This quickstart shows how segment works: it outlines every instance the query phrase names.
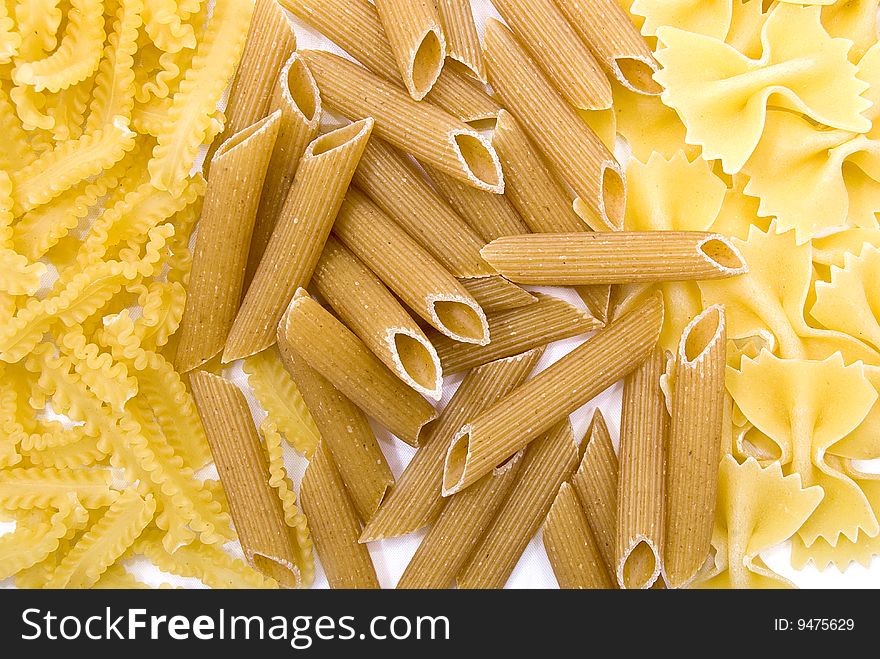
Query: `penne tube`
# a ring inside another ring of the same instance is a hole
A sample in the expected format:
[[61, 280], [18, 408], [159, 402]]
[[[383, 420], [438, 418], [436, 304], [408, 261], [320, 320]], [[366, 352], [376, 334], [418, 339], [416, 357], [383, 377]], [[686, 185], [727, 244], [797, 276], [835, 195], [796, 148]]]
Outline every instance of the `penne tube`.
[[394, 482], [394, 478], [371, 427], [362, 411], [293, 351], [284, 351], [283, 362], [297, 386], [319, 430], [323, 446], [328, 450], [361, 520], [368, 520], [376, 511]]
[[726, 330], [724, 306], [713, 305], [694, 318], [683, 331], [671, 375], [672, 401], [666, 460], [666, 524], [663, 557], [663, 574], [668, 588], [686, 587], [702, 568], [710, 552], [721, 450], [725, 398]]
[[282, 356], [287, 360], [292, 350], [356, 405], [403, 441], [417, 447], [423, 427], [437, 416], [433, 407], [419, 394], [396, 377], [367, 347], [358, 337], [306, 293], [300, 288], [295, 294], [278, 328], [278, 341]]
[[483, 345], [489, 343], [489, 331], [484, 312], [464, 287], [447, 271], [362, 193], [352, 188], [346, 196], [334, 225], [334, 234], [355, 254], [411, 309], [438, 330], [456, 340]]
[[571, 481], [595, 538], [609, 574], [614, 574], [617, 530], [618, 461], [607, 426], [601, 411], [597, 408], [594, 413], [587, 434], [587, 441], [582, 460]]
[[372, 120], [368, 118], [315, 138], [308, 146], [300, 161], [294, 182], [284, 202], [277, 223], [230, 331], [222, 358], [223, 363], [252, 355], [274, 344], [278, 325], [289, 301], [298, 287], [307, 286], [373, 126]]
[[586, 312], [560, 299], [536, 292], [537, 302], [521, 308], [502, 312], [488, 317], [491, 340], [487, 346], [477, 346], [458, 342], [437, 333], [429, 338], [435, 347], [445, 375], [467, 370], [495, 360], [521, 353], [529, 349], [563, 339], [574, 337], [599, 328], [603, 325]]
[[622, 588], [636, 589], [652, 587], [661, 572], [661, 553], [663, 546], [664, 466], [664, 442], [667, 425], [667, 414], [660, 382], [666, 363], [661, 349], [655, 348], [653, 352], [624, 382], [620, 438], [617, 523], [617, 535], [614, 572], [618, 583]]
[[375, 120], [375, 129], [378, 136], [426, 163], [477, 188], [497, 193], [503, 193], [503, 177], [497, 156], [487, 139], [459, 119], [435, 106], [415, 101], [397, 86], [373, 74], [356, 64], [329, 52], [308, 50], [301, 53], [318, 84], [323, 102], [330, 108], [352, 120], [370, 116]]
[[353, 183], [455, 277], [480, 277], [492, 275], [494, 271], [483, 260], [479, 251], [485, 243], [430, 186], [413, 162], [386, 142], [374, 137], [367, 146], [353, 178]]
[[608, 325], [583, 344], [511, 393], [468, 421], [459, 431], [449, 446], [444, 465], [443, 494], [448, 496], [471, 485], [507, 458], [635, 368], [646, 358], [658, 341], [663, 315], [662, 301], [655, 296]]
[[457, 580], [459, 588], [502, 589], [526, 547], [541, 526], [562, 483], [570, 476], [579, 459], [579, 450], [569, 421], [565, 419], [552, 427], [545, 435], [528, 447], [515, 484], [466, 565], [459, 574]]
[[321, 108], [319, 91], [307, 67], [296, 52], [285, 63], [277, 78], [270, 107], [281, 110], [281, 124], [264, 183], [251, 240], [245, 277], [245, 292], [252, 280], [267, 246], [306, 147], [317, 135], [321, 118]]
[[494, 276], [468, 279], [464, 278], [458, 280], [463, 287], [470, 293], [485, 312], [490, 313], [517, 308], [534, 303], [538, 299], [527, 291], [499, 276]]
[[[370, 0], [278, 0], [281, 6], [328, 37], [373, 73], [393, 83], [403, 86], [399, 70], [375, 6]], [[500, 107], [485, 92], [451, 67], [445, 66], [425, 99], [438, 106], [465, 122], [494, 119]]]
[[414, 100], [422, 100], [435, 83], [441, 72], [446, 55], [446, 41], [442, 28], [439, 15], [433, 0], [378, 0], [374, 3], [405, 86]]
[[505, 277], [517, 283], [539, 285], [580, 285], [702, 280], [732, 277], [748, 271], [742, 255], [730, 239], [720, 234], [694, 231], [634, 231], [609, 233], [533, 234], [499, 238], [482, 249], [483, 257]]
[[179, 330], [180, 337], [174, 365], [180, 372], [186, 372], [207, 362], [222, 351], [236, 315], [242, 294], [243, 273], [262, 186], [280, 125], [281, 113], [277, 112], [235, 134], [223, 143], [214, 155], [197, 232], [188, 292]]
[[377, 576], [367, 546], [357, 543], [361, 528], [357, 513], [328, 450], [320, 443], [304, 474], [300, 495], [303, 509], [309, 521], [316, 551], [331, 588], [361, 589], [380, 588]]
[[620, 166], [592, 130], [582, 121], [577, 113], [555, 90], [523, 49], [509, 29], [497, 21], [489, 19], [485, 35], [485, 53], [491, 85], [508, 109], [518, 117], [529, 136], [546, 156], [558, 177], [572, 188], [576, 196], [573, 205], [574, 211], [596, 230], [620, 230], [623, 225], [625, 205], [625, 178]]
[[439, 0], [437, 4], [440, 17], [447, 43], [447, 56], [467, 67], [474, 76], [483, 83], [487, 82], [485, 66], [482, 57], [482, 51], [475, 23], [470, 0]]
[[245, 397], [237, 387], [220, 377], [203, 370], [190, 374], [190, 382], [210, 447], [229, 505], [235, 527], [248, 561], [262, 573], [289, 587], [307, 587], [311, 572], [312, 548], [305, 528], [305, 538], [287, 525], [281, 499], [269, 483], [270, 477], [267, 456], [255, 428]]
[[467, 374], [437, 421], [426, 435], [425, 443], [416, 453], [379, 509], [366, 525], [360, 541], [367, 542], [400, 536], [415, 531], [432, 522], [443, 509], [447, 501], [441, 494], [443, 463], [448, 443], [466, 420], [509, 392], [525, 380], [543, 353], [543, 348], [538, 348], [522, 354], [475, 368]]
[[442, 392], [442, 373], [440, 360], [434, 347], [420, 328], [378, 278], [353, 254], [332, 235], [328, 240], [313, 276], [314, 288], [330, 305], [341, 319], [395, 375], [418, 392], [436, 400], [440, 399]]
[[596, 539], [572, 486], [563, 482], [544, 523], [542, 538], [544, 546], [558, 583], [561, 589], [612, 589], [614, 586]]
[[521, 450], [471, 488], [446, 500], [443, 510], [422, 541], [397, 584], [397, 589], [434, 588], [450, 588], [454, 585], [456, 576], [466, 564], [477, 544], [491, 523], [497, 511], [507, 497], [517, 479], [523, 456]]
[[660, 68], [654, 58], [651, 49], [625, 9], [615, 0], [555, 0], [564, 15], [593, 53], [604, 70], [626, 88], [637, 93], [649, 95], [659, 95], [663, 89], [652, 77]]
[[603, 110], [612, 106], [612, 88], [601, 67], [562, 13], [554, 0], [492, 0], [492, 3], [506, 23], [542, 69], [557, 91], [573, 106], [582, 110]]

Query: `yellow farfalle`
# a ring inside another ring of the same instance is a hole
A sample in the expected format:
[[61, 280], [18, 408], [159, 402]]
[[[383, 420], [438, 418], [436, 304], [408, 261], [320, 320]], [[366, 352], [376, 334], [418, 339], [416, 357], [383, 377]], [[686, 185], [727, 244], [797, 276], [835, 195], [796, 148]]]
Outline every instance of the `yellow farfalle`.
[[737, 0], [633, 0], [630, 12], [646, 18], [641, 32], [648, 36], [657, 35], [658, 30], [666, 25], [724, 40], [729, 28], [732, 14], [732, 4]]
[[646, 162], [655, 151], [667, 159], [673, 157], [679, 150], [683, 150], [690, 159], [699, 155], [699, 148], [685, 143], [686, 129], [676, 112], [665, 105], [658, 96], [640, 94], [627, 89], [612, 80], [613, 100], [612, 110], [616, 116], [616, 130], [626, 141], [636, 159]]
[[858, 255], [866, 242], [880, 249], [880, 229], [849, 228], [812, 240], [813, 254], [812, 258], [816, 265], [844, 267], [846, 254]]
[[[871, 410], [856, 428], [844, 438], [828, 447], [827, 452], [840, 458], [858, 460], [871, 460], [880, 458], [880, 403], [875, 403]], [[869, 366], [865, 366], [865, 376], [875, 389], [880, 393], [880, 368]]]
[[877, 27], [877, 12], [878, 8], [876, 0], [839, 0], [822, 8], [821, 19], [823, 25], [831, 36], [851, 40], [853, 44], [850, 54], [851, 61], [857, 62], [866, 51], [878, 42]]

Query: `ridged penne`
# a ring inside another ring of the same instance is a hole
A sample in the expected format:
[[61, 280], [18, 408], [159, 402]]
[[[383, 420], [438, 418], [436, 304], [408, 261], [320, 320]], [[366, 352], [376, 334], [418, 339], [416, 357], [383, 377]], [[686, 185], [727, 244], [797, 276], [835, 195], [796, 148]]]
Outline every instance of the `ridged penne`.
[[411, 309], [438, 330], [456, 340], [483, 345], [489, 342], [488, 326], [482, 309], [464, 287], [458, 281], [364, 195], [356, 189], [351, 189], [346, 196], [333, 227], [334, 234], [377, 275]]
[[713, 524], [721, 448], [726, 366], [726, 332], [724, 308], [715, 304], [697, 316], [683, 331], [671, 373], [672, 407], [666, 450], [665, 541], [663, 552], [663, 579], [670, 588], [686, 586], [697, 574], [709, 555]]
[[448, 57], [459, 62], [470, 70], [473, 75], [483, 83], [487, 82], [485, 65], [482, 58], [482, 51], [474, 19], [473, 11], [469, 0], [439, 0], [437, 6], [446, 41]]
[[423, 445], [416, 453], [379, 509], [366, 525], [360, 540], [366, 542], [399, 536], [415, 531], [433, 521], [443, 508], [446, 500], [441, 495], [443, 460], [448, 443], [465, 421], [519, 385], [530, 374], [544, 350], [535, 349], [526, 353], [478, 367], [469, 372], [444, 409], [443, 413], [427, 434]]
[[300, 288], [295, 294], [278, 328], [278, 341], [282, 356], [295, 352], [343, 394], [404, 442], [418, 447], [423, 426], [436, 417], [434, 409], [423, 397], [393, 374], [367, 347], [361, 340]]
[[520, 451], [471, 488], [448, 499], [441, 514], [425, 536], [406, 568], [397, 585], [398, 589], [429, 588], [449, 588], [453, 586], [457, 575], [463, 567], [516, 482], [524, 457]]
[[458, 575], [457, 581], [460, 588], [503, 588], [526, 546], [535, 534], [545, 518], [562, 483], [569, 478], [579, 459], [579, 449], [569, 421], [565, 420], [557, 423], [527, 449], [515, 483], [506, 499], [466, 565]]
[[624, 380], [619, 459], [617, 530], [614, 571], [618, 583], [622, 588], [650, 588], [661, 574], [664, 540], [664, 465], [665, 439], [668, 423], [664, 397], [660, 387], [660, 378], [667, 364], [661, 349], [655, 348], [649, 357]]
[[534, 303], [537, 299], [534, 295], [501, 277], [495, 274], [495, 276], [476, 278], [462, 278], [458, 280], [478, 303], [485, 313], [492, 313], [521, 307]]
[[625, 181], [620, 166], [592, 130], [581, 120], [579, 116], [553, 88], [509, 30], [499, 22], [490, 19], [487, 24], [485, 39], [485, 52], [491, 84], [509, 110], [516, 115], [531, 138], [541, 149], [552, 165], [558, 177], [569, 185], [577, 195], [573, 203], [574, 210], [594, 228], [602, 230], [619, 230], [623, 224], [625, 204]]
[[320, 443], [306, 470], [301, 487], [301, 499], [304, 512], [308, 517], [317, 553], [331, 588], [380, 588], [378, 580], [367, 546], [357, 543], [361, 528], [357, 512], [349, 496], [329, 451]]
[[312, 280], [316, 290], [329, 304], [343, 321], [370, 349], [384, 364], [404, 382], [420, 393], [436, 400], [440, 399], [442, 391], [442, 369], [436, 350], [420, 328], [378, 278], [353, 254], [331, 235], [317, 264]]
[[416, 100], [422, 100], [435, 83], [441, 72], [446, 55], [446, 42], [437, 8], [432, 0], [379, 0], [375, 4], [376, 10], [383, 25], [389, 44], [397, 62], [401, 77], [410, 95]]
[[561, 234], [533, 234], [499, 238], [482, 249], [483, 257], [504, 276], [518, 284], [581, 285], [719, 279], [746, 273], [748, 268], [742, 255], [730, 239], [720, 234], [694, 231], [633, 231], [629, 232]]
[[415, 101], [399, 88], [356, 64], [336, 55], [322, 51], [307, 50], [301, 52], [321, 91], [321, 97], [326, 105], [352, 120], [370, 116], [375, 119], [377, 135], [425, 162], [475, 187], [497, 193], [503, 192], [503, 177], [497, 156], [487, 139], [454, 116], [435, 106]]
[[657, 297], [651, 297], [635, 310], [617, 319], [573, 351], [480, 414], [472, 417], [459, 431], [449, 446], [444, 467], [443, 494], [447, 496], [468, 487], [514, 453], [635, 368], [645, 359], [657, 343], [663, 314], [662, 303]]
[[298, 587], [309, 585], [302, 581], [311, 570], [311, 547], [297, 542], [292, 529], [287, 526], [281, 500], [269, 484], [268, 461], [255, 428], [244, 396], [234, 385], [210, 373], [200, 371], [192, 374], [190, 380], [197, 405], [206, 429], [208, 440], [226, 493], [237, 532], [248, 559], [256, 568], [285, 586]]
[[269, 116], [233, 135], [222, 144], [213, 157], [201, 217], [199, 222], [186, 305], [180, 327], [180, 337], [175, 360], [176, 367], [182, 372], [187, 372], [205, 363], [221, 352], [236, 316], [242, 293], [244, 269], [262, 187], [280, 126], [281, 111], [276, 111]]
[[222, 358], [223, 363], [254, 354], [274, 344], [276, 340], [276, 330], [287, 305], [297, 288], [308, 284], [340, 207], [354, 171], [373, 128], [373, 120], [368, 118], [318, 137], [309, 144], [301, 158], [294, 182], [285, 200], [272, 235], [230, 331]]
[[445, 375], [468, 370], [476, 366], [524, 352], [529, 349], [555, 341], [580, 335], [599, 328], [601, 324], [588, 313], [560, 299], [536, 292], [537, 301], [524, 307], [501, 312], [488, 316], [489, 329], [491, 340], [488, 345], [480, 346], [458, 342], [440, 334], [429, 337], [437, 352]]

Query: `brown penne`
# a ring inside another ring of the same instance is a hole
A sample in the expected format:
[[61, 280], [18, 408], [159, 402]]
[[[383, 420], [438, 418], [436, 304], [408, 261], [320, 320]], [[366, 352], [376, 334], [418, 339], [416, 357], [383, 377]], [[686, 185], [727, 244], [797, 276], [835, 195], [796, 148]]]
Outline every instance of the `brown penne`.
[[482, 51], [475, 23], [470, 0], [439, 0], [437, 4], [440, 17], [447, 43], [447, 56], [467, 67], [474, 76], [483, 83], [487, 82], [485, 66], [482, 57]]
[[462, 278], [458, 280], [462, 285], [474, 298], [486, 314], [517, 308], [534, 303], [537, 299], [534, 295], [501, 277], [496, 275], [491, 277], [473, 278]]

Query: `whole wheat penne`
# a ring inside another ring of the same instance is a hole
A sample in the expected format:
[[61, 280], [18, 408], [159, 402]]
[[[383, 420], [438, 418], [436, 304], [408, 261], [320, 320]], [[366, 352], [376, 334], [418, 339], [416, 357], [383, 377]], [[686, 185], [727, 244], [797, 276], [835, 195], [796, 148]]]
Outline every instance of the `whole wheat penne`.
[[376, 275], [416, 313], [441, 332], [459, 341], [484, 345], [489, 342], [489, 331], [484, 312], [464, 287], [447, 271], [362, 193], [355, 189], [350, 189], [341, 207], [333, 229], [336, 236], [372, 270]]
[[221, 352], [236, 315], [241, 298], [243, 273], [262, 186], [280, 125], [281, 113], [277, 111], [271, 115], [237, 133], [224, 142], [214, 155], [198, 229], [187, 298], [179, 332], [180, 338], [174, 364], [182, 372], [188, 371], [206, 362]]
[[275, 343], [278, 324], [290, 300], [297, 288], [308, 284], [373, 126], [372, 120], [368, 118], [315, 138], [307, 147], [301, 159], [293, 185], [286, 198], [271, 237], [230, 332], [222, 358], [223, 363], [249, 356]]
[[576, 111], [556, 92], [507, 27], [491, 18], [487, 23], [484, 52], [492, 86], [507, 107], [518, 117], [526, 131], [547, 157], [558, 177], [569, 185], [577, 196], [572, 207], [592, 228], [602, 230], [618, 230], [622, 228], [625, 208], [625, 178], [620, 166], [595, 134], [580, 118]]
[[458, 280], [472, 296], [486, 313], [491, 313], [521, 307], [535, 302], [537, 298], [527, 291], [499, 276], [495, 276], [476, 278], [462, 278]]
[[416, 100], [423, 99], [440, 75], [446, 55], [446, 41], [437, 9], [432, 0], [377, 0], [374, 4], [384, 28], [389, 44], [397, 62], [401, 77], [410, 95]]
[[356, 510], [344, 486], [340, 475], [334, 464], [329, 450], [320, 443], [304, 474], [300, 495], [303, 509], [308, 519], [314, 540], [315, 548], [331, 588], [380, 588], [379, 582], [367, 546], [357, 543], [361, 528]]
[[311, 574], [312, 552], [311, 541], [303, 538], [287, 525], [281, 499], [269, 484], [269, 469], [266, 455], [256, 430], [245, 398], [241, 391], [231, 383], [206, 371], [197, 371], [190, 375], [190, 382], [221, 482], [227, 498], [235, 527], [247, 559], [259, 570], [283, 585], [291, 587], [306, 586]]
[[[403, 86], [396, 60], [388, 43], [384, 29], [374, 5], [370, 0], [279, 0], [280, 5], [328, 37], [372, 72], [389, 81]], [[465, 122], [493, 119], [500, 108], [484, 91], [468, 80], [466, 76], [445, 65], [439, 77], [425, 98]]]
[[487, 364], [470, 371], [444, 409], [442, 414], [426, 435], [424, 444], [416, 453], [379, 509], [366, 525], [360, 540], [366, 542], [399, 536], [415, 531], [434, 520], [448, 501], [441, 496], [441, 488], [444, 456], [450, 440], [465, 421], [520, 384], [533, 369], [543, 352], [543, 347], [516, 356]]
[[298, 54], [294, 53], [286, 62], [278, 75], [270, 107], [281, 110], [281, 125], [262, 191], [251, 241], [245, 277], [245, 292], [251, 282], [265, 251], [304, 152], [309, 143], [316, 137], [320, 125], [321, 111], [319, 91], [307, 67]]
[[667, 448], [666, 475], [666, 528], [663, 555], [664, 580], [670, 588], [687, 586], [700, 570], [709, 555], [713, 525], [722, 437], [722, 424], [725, 400], [726, 328], [724, 307], [713, 305], [694, 318], [682, 334], [672, 371], [672, 405]]
[[318, 84], [322, 99], [328, 107], [351, 119], [357, 119], [369, 116], [375, 118], [377, 135], [425, 162], [475, 187], [497, 193], [503, 192], [503, 175], [496, 155], [488, 140], [460, 120], [436, 106], [415, 101], [397, 86], [371, 73], [362, 67], [339, 56], [323, 51], [306, 50], [301, 52]]
[[496, 9], [542, 69], [555, 88], [572, 106], [585, 110], [600, 110], [610, 108], [612, 103], [612, 91], [611, 86], [600, 66], [553, 0], [491, 0]]
[[656, 347], [651, 355], [624, 380], [620, 438], [617, 525], [617, 537], [614, 572], [619, 585], [624, 588], [649, 588], [657, 579], [661, 570], [661, 553], [663, 545], [664, 467], [664, 443], [667, 426], [667, 414], [659, 378], [664, 372], [666, 361], [661, 349]]
[[415, 390], [436, 400], [440, 399], [442, 392], [442, 375], [441, 364], [436, 351], [421, 329], [379, 279], [353, 254], [335, 238], [330, 236], [315, 270], [313, 280], [316, 290], [330, 305], [342, 320], [394, 374]]
[[352, 182], [455, 277], [482, 277], [495, 273], [481, 257], [479, 251], [485, 243], [430, 186], [415, 164], [385, 141], [374, 137], [366, 148]]
[[507, 498], [469, 560], [458, 576], [458, 585], [462, 588], [503, 588], [528, 543], [539, 529], [549, 510], [561, 484], [570, 476], [579, 459], [579, 449], [569, 421], [565, 419], [552, 427], [545, 435], [528, 447], [516, 481]]
[[591, 50], [605, 71], [628, 89], [641, 94], [659, 95], [663, 88], [651, 78], [660, 69], [650, 48], [624, 8], [615, 0], [555, 0], [565, 16]]
[[614, 449], [608, 429], [601, 411], [597, 408], [592, 418], [587, 434], [586, 445], [581, 463], [571, 481], [597, 542], [609, 575], [614, 573], [617, 532], [618, 459]]
[[470, 0], [439, 0], [437, 4], [440, 17], [447, 43], [447, 56], [459, 62], [470, 70], [476, 78], [483, 82], [487, 82], [485, 66], [482, 57], [482, 51], [475, 23]]
[[404, 442], [417, 446], [423, 427], [437, 416], [435, 410], [423, 397], [393, 374], [369, 349], [358, 337], [300, 288], [295, 294], [278, 328], [279, 347], [283, 357], [294, 351], [350, 400]]
[[445, 374], [460, 372], [499, 359], [520, 353], [532, 348], [555, 341], [580, 335], [599, 328], [602, 324], [586, 312], [558, 298], [536, 292], [537, 302], [521, 308], [501, 312], [488, 317], [491, 340], [487, 346], [460, 343], [438, 333], [429, 338], [437, 350]]
[[547, 234], [532, 234], [499, 238], [482, 249], [482, 256], [504, 276], [517, 283], [525, 284], [570, 285], [608, 284], [716, 279], [730, 277], [747, 272], [747, 266], [742, 255], [728, 238], [720, 234], [690, 231], [646, 231], [638, 232]]
[[407, 566], [397, 585], [397, 589], [432, 588], [449, 588], [453, 586], [457, 575], [464, 566], [516, 481], [523, 458], [523, 451], [520, 451], [472, 487], [448, 499], [438, 519], [431, 527]]
[[544, 524], [542, 537], [544, 546], [558, 583], [561, 589], [610, 589], [614, 586], [599, 548], [597, 541], [572, 487], [569, 483], [563, 483], [551, 507]]
[[333, 385], [293, 351], [285, 351], [282, 356], [284, 364], [296, 383], [322, 437], [322, 445], [329, 451], [361, 520], [368, 520], [375, 512], [395, 480], [373, 432], [366, 418], [359, 408], [337, 390]]
[[608, 325], [579, 347], [469, 421], [456, 435], [449, 447], [444, 465], [443, 494], [447, 496], [468, 487], [507, 458], [636, 367], [651, 351], [657, 343], [663, 315], [662, 300], [653, 296], [639, 307]]

